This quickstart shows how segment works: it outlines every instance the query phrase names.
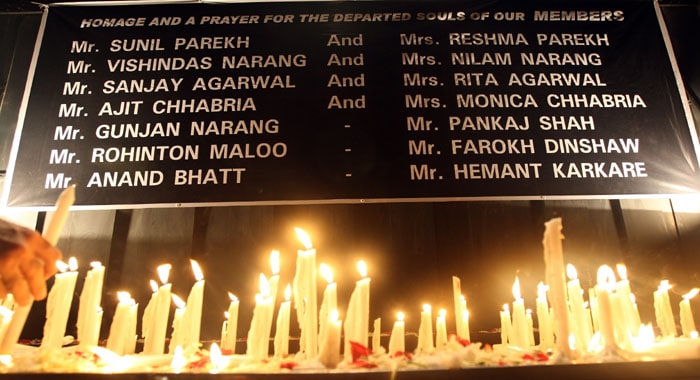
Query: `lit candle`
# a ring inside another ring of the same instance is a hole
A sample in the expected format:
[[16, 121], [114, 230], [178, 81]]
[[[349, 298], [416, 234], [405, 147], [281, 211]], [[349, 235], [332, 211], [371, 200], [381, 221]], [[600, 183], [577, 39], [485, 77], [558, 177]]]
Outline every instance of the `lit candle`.
[[276, 357], [287, 357], [289, 350], [289, 327], [290, 329], [291, 286], [287, 285], [285, 289], [285, 301], [281, 303], [276, 324], [276, 331], [274, 341], [274, 352]]
[[526, 315], [523, 298], [521, 296], [520, 285], [518, 277], [516, 276], [514, 283], [512, 287], [512, 292], [514, 299], [512, 306], [513, 307], [512, 316], [512, 332], [510, 344], [519, 347], [525, 348], [529, 346], [529, 340], [527, 334], [527, 326]]
[[68, 265], [61, 261], [57, 261], [57, 266], [61, 272], [55, 275], [55, 281], [48, 295], [46, 305], [46, 318], [41, 345], [42, 348], [51, 349], [61, 349], [62, 343], [66, 329], [77, 278], [77, 261], [74, 257], [70, 257]]
[[187, 305], [184, 300], [175, 294], [171, 294], [172, 300], [176, 307], [172, 324], [172, 332], [169, 345], [168, 353], [174, 353], [176, 347], [182, 347], [183, 349], [187, 347], [184, 342], [187, 334], [188, 325], [185, 316], [187, 312]]
[[240, 302], [236, 296], [229, 292], [230, 303], [228, 310], [225, 314], [226, 319], [223, 324], [222, 331], [221, 349], [228, 350], [235, 354], [237, 334], [237, 327], [239, 308]]
[[170, 310], [172, 285], [168, 281], [169, 273], [171, 269], [171, 264], [162, 264], [157, 269], [162, 284], [152, 297], [147, 306], [149, 313], [144, 312], [142, 327], [144, 339], [143, 350], [143, 354], [163, 354], [165, 347], [165, 341]]
[[80, 345], [89, 346], [98, 346], [101, 318], [98, 317], [102, 294], [105, 267], [100, 262], [91, 262], [91, 268], [86, 275], [81, 293], [77, 321], [77, 334]]
[[300, 348], [300, 352], [305, 354], [307, 358], [313, 358], [317, 356], [318, 352], [318, 327], [316, 277], [316, 250], [312, 248], [311, 242], [309, 236], [301, 229], [295, 228], [297, 236], [304, 246], [305, 250], [298, 250], [297, 254], [296, 269], [295, 275], [293, 281], [293, 295], [295, 308], [297, 311], [297, 318], [301, 331], [299, 344]]
[[503, 345], [507, 345], [511, 343], [512, 339], [512, 325], [509, 307], [508, 304], [504, 304], [502, 309], [500, 312], [500, 323], [501, 329], [500, 327], [501, 342]]
[[[55, 246], [65, 223], [70, 208], [73, 204], [75, 200], [75, 185], [71, 185], [62, 191], [57, 200], [55, 206], [55, 210], [46, 224], [43, 234], [44, 238], [51, 244]], [[10, 354], [20, 337], [33, 303], [33, 301], [23, 306], [18, 305], [14, 308], [12, 319], [9, 324], [8, 328], [0, 344], [0, 354]]]
[[461, 290], [461, 282], [460, 278], [456, 276], [452, 276], [453, 294], [454, 309], [454, 313], [456, 332], [459, 337], [465, 339], [470, 339], [463, 336], [463, 319], [462, 314], [463, 310], [462, 301], [465, 300], [465, 308], [466, 306], [466, 301], [462, 295]]
[[319, 268], [319, 272], [327, 280], [327, 285], [324, 291], [323, 298], [319, 313], [319, 321], [320, 325], [319, 332], [319, 342], [323, 341], [323, 335], [325, 332], [326, 324], [329, 319], [329, 312], [337, 309], [337, 284], [334, 282], [332, 270], [328, 265], [322, 263]]
[[279, 283], [280, 261], [280, 252], [276, 250], [272, 250], [270, 256], [271, 275], [268, 281], [270, 286], [270, 293], [272, 298], [273, 304], [276, 303]]
[[404, 316], [404, 312], [398, 312], [396, 321], [394, 323], [391, 334], [389, 342], [389, 355], [396, 355], [397, 352], [405, 353], [405, 335]]
[[318, 359], [327, 368], [335, 368], [340, 361], [341, 328], [341, 322], [338, 318], [338, 310], [332, 310], [329, 315], [329, 318], [326, 325], [327, 326], [323, 341], [321, 342]]
[[440, 309], [436, 318], [436, 349], [443, 349], [447, 343], [446, 320], [446, 309]]
[[622, 322], [627, 335], [637, 336], [640, 326], [635, 315], [635, 311], [634, 296], [631, 291], [630, 284], [627, 275], [627, 267], [623, 264], [616, 264], [617, 271], [620, 278], [617, 282], [616, 287], [616, 292], [620, 297], [619, 301], [621, 305], [623, 314], [623, 320]]
[[694, 287], [691, 291], [682, 296], [682, 300], [680, 302], [680, 319], [682, 330], [683, 336], [688, 338], [697, 334], [693, 315], [692, 310], [690, 306], [689, 300], [696, 296], [700, 289]]
[[434, 350], [433, 339], [432, 316], [432, 309], [430, 304], [424, 304], [422, 308], [421, 315], [421, 319], [419, 327], [418, 338], [418, 342], [416, 351], [419, 353], [432, 353]]
[[567, 276], [569, 279], [567, 286], [570, 312], [571, 314], [571, 330], [574, 335], [577, 350], [584, 350], [588, 347], [588, 343], [590, 338], [587, 333], [589, 328], [586, 326], [587, 320], [585, 316], [584, 303], [582, 291], [575, 267], [571, 264], [567, 264], [566, 268]]
[[254, 309], [253, 316], [248, 334], [247, 346], [247, 350], [246, 354], [250, 357], [257, 360], [263, 360], [267, 359], [269, 351], [269, 341], [274, 305], [270, 292], [269, 283], [265, 275], [260, 273], [260, 293], [256, 294], [255, 298], [256, 304]]
[[135, 302], [128, 292], [119, 291], [117, 294], [119, 300], [113, 317], [106, 345], [106, 348], [119, 355], [124, 355], [129, 353], [134, 348], [128, 346], [131, 340], [131, 336], [129, 335], [135, 332], [130, 330], [131, 324], [130, 319], [131, 315], [130, 311]]
[[367, 347], [368, 343], [369, 317], [370, 279], [367, 275], [367, 267], [364, 261], [360, 260], [356, 266], [362, 278], [356, 282], [356, 285], [351, 295], [347, 311], [346, 319], [344, 323], [345, 355], [346, 360], [352, 361], [352, 354], [350, 342], [355, 342]]
[[538, 322], [539, 341], [540, 349], [544, 351], [554, 348], [554, 336], [552, 322], [546, 293], [549, 287], [540, 282], [537, 287], [536, 310]]
[[382, 347], [381, 346], [381, 318], [376, 318], [374, 321], [373, 325], [372, 340], [372, 352], [377, 353], [381, 352]]
[[187, 300], [183, 316], [183, 329], [182, 342], [183, 348], [187, 348], [191, 346], [198, 346], [200, 338], [203, 297], [203, 292], [205, 283], [202, 271], [198, 263], [194, 260], [190, 260], [192, 270], [196, 281], [191, 288]]
[[565, 271], [563, 253], [562, 241], [564, 237], [561, 232], [562, 228], [561, 217], [551, 219], [545, 223], [545, 231], [543, 239], [544, 257], [545, 265], [546, 283], [549, 287], [549, 296], [552, 309], [552, 318], [554, 322], [555, 336], [560, 337], [567, 337], [567, 339], [556, 339], [556, 345], [557, 351], [567, 358], [572, 359], [573, 355], [569, 346], [568, 337], [570, 334], [568, 310], [566, 296]]
[[615, 276], [613, 270], [608, 265], [604, 265], [599, 268], [597, 276], [596, 294], [598, 305], [598, 315], [601, 335], [604, 340], [606, 348], [616, 350], [617, 346], [614, 330], [614, 319], [612, 305], [611, 294], [615, 288]]
[[527, 333], [529, 344], [529, 346], [535, 346], [534, 331], [532, 314], [532, 310], [530, 309], [526, 309], [526, 315]]
[[656, 291], [654, 293], [654, 306], [657, 323], [662, 337], [676, 337], [676, 329], [675, 322], [671, 308], [668, 292], [671, 288], [671, 286], [667, 280], [662, 280]]
[[2, 340], [7, 332], [13, 316], [13, 311], [5, 306], [0, 304], [0, 341]]

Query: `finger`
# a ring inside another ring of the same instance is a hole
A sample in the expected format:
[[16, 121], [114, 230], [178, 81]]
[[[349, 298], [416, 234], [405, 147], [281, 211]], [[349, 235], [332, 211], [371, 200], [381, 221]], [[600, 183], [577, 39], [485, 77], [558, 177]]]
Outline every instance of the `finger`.
[[35, 258], [33, 258], [20, 264], [20, 269], [27, 283], [30, 292], [33, 297], [38, 300], [45, 298], [47, 293], [45, 280], [44, 279], [44, 264], [42, 260]]
[[0, 281], [0, 298], [5, 299], [8, 295], [9, 294], [7, 289], [2, 281]]
[[13, 294], [13, 296], [17, 304], [21, 306], [26, 306], [32, 299], [27, 282], [26, 282], [18, 272], [16, 275], [10, 275], [10, 277], [3, 277], [2, 279], [8, 291]]
[[61, 258], [62, 256], [61, 252], [36, 232], [27, 239], [27, 244], [30, 250], [32, 250], [35, 256], [44, 262], [44, 277], [45, 279], [50, 277], [57, 272], [55, 262]]

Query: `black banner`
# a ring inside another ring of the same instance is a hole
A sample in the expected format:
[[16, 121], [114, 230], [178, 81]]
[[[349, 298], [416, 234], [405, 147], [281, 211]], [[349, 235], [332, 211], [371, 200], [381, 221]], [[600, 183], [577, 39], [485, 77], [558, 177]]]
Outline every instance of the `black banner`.
[[51, 207], [63, 187], [77, 183], [77, 206], [139, 207], [148, 205], [383, 201], [565, 197], [656, 196], [697, 192], [700, 188], [695, 133], [683, 100], [653, 1], [553, 2], [492, 1], [472, 4], [440, 2], [356, 2], [208, 3], [100, 6], [49, 6], [28, 98], [18, 130], [4, 203], [19, 207]]

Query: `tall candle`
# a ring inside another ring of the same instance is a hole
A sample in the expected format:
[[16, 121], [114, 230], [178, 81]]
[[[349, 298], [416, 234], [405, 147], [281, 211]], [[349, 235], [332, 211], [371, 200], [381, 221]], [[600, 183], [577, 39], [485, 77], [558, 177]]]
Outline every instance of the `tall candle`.
[[256, 360], [264, 360], [268, 358], [269, 348], [269, 343], [274, 304], [270, 292], [269, 283], [266, 277], [261, 272], [260, 277], [260, 293], [256, 294], [255, 299], [255, 307], [253, 312], [253, 316], [248, 334], [247, 347], [246, 354]]
[[[57, 200], [55, 206], [55, 210], [46, 224], [43, 234], [44, 238], [52, 245], [56, 245], [68, 215], [69, 210], [75, 200], [75, 185], [71, 185], [62, 191]], [[0, 344], [0, 354], [10, 354], [19, 339], [34, 301], [32, 301], [25, 305], [17, 305], [13, 311], [13, 315], [6, 332]]]
[[461, 318], [460, 331], [458, 331], [458, 336], [463, 339], [470, 340], [469, 321], [469, 312], [464, 295], [460, 295], [460, 310]]
[[502, 309], [500, 312], [500, 328], [501, 342], [504, 346], [512, 343], [512, 325], [510, 313], [510, 309], [508, 304], [504, 304]]
[[183, 348], [194, 346], [198, 346], [200, 340], [201, 322], [203, 299], [203, 294], [205, 282], [202, 271], [198, 263], [194, 260], [190, 260], [192, 270], [196, 281], [191, 288], [187, 300], [183, 316], [183, 329], [182, 342]]
[[278, 316], [276, 324], [276, 329], [274, 341], [274, 352], [276, 357], [286, 357], [289, 352], [289, 330], [290, 326], [291, 288], [289, 284], [285, 289], [285, 301], [281, 303], [278, 313]]
[[627, 275], [627, 267], [623, 264], [616, 264], [617, 271], [620, 278], [617, 282], [616, 287], [616, 292], [620, 298], [619, 302], [622, 308], [623, 315], [622, 320], [623, 325], [628, 335], [637, 336], [640, 327], [640, 323], [638, 323], [635, 314], [634, 296], [631, 291], [630, 284]]
[[538, 286], [536, 302], [536, 311], [538, 323], [539, 341], [540, 349], [544, 351], [554, 348], [554, 336], [552, 322], [546, 293], [549, 287], [540, 282]]
[[189, 327], [186, 320], [187, 306], [188, 306], [184, 300], [175, 294], [171, 294], [172, 300], [176, 307], [172, 324], [172, 330], [168, 352], [174, 354], [176, 347], [186, 348], [185, 340], [188, 333], [188, 329]]
[[617, 344], [614, 331], [614, 320], [611, 295], [615, 286], [615, 278], [614, 273], [609, 266], [604, 265], [599, 268], [597, 276], [596, 294], [598, 303], [598, 315], [601, 334], [605, 342], [606, 348], [614, 350], [617, 348]]
[[12, 310], [3, 305], [0, 305], [0, 342], [4, 338], [5, 334], [6, 334], [12, 319], [13, 315], [14, 314]]
[[391, 355], [395, 355], [398, 352], [405, 353], [405, 335], [404, 316], [404, 312], [398, 312], [396, 321], [394, 323], [390, 337], [388, 349], [388, 353]]
[[562, 242], [565, 236], [561, 233], [562, 227], [561, 217], [551, 219], [545, 223], [545, 231], [543, 239], [544, 257], [545, 265], [546, 283], [549, 287], [549, 296], [552, 309], [552, 317], [554, 322], [555, 336], [567, 338], [556, 338], [556, 347], [558, 352], [566, 358], [573, 359], [573, 354], [570, 349], [568, 339], [570, 332], [569, 319], [566, 296], [565, 272]]
[[454, 309], [454, 313], [456, 332], [459, 337], [465, 339], [469, 339], [463, 336], [463, 325], [462, 310], [463, 312], [462, 303], [463, 297], [461, 291], [461, 282], [460, 278], [456, 276], [452, 276], [452, 281]]
[[376, 318], [374, 321], [373, 325], [372, 340], [372, 350], [374, 353], [378, 353], [382, 351], [381, 342], [381, 318]]
[[320, 346], [318, 358], [321, 363], [327, 368], [335, 368], [340, 361], [341, 328], [341, 322], [338, 318], [338, 310], [332, 310], [329, 314], [329, 318], [326, 325], [326, 332]]
[[436, 340], [435, 340], [437, 350], [442, 349], [446, 346], [447, 342], [446, 319], [446, 309], [440, 309], [436, 318]]
[[566, 268], [568, 280], [567, 285], [570, 313], [571, 313], [571, 330], [575, 338], [576, 350], [585, 351], [588, 346], [590, 336], [588, 336], [587, 318], [585, 317], [584, 302], [582, 294], [582, 291], [575, 267], [571, 264], [567, 264]]
[[532, 316], [532, 310], [530, 309], [526, 309], [526, 317], [527, 333], [529, 344], [529, 346], [535, 346], [534, 331], [534, 324]]
[[134, 332], [130, 331], [130, 311], [135, 302], [128, 292], [119, 291], [117, 294], [119, 300], [112, 320], [106, 345], [108, 349], [119, 355], [123, 355], [128, 354], [130, 350], [128, 345], [131, 340], [130, 335]]
[[322, 263], [319, 268], [319, 272], [327, 280], [327, 285], [324, 291], [321, 305], [319, 313], [319, 321], [320, 325], [319, 330], [319, 342], [323, 341], [323, 336], [325, 333], [326, 324], [329, 319], [329, 313], [333, 310], [337, 310], [337, 284], [334, 282], [332, 270], [328, 265]]
[[71, 257], [68, 264], [58, 261], [57, 266], [61, 272], [55, 275], [55, 281], [47, 297], [46, 310], [46, 320], [44, 326], [42, 342], [41, 347], [47, 349], [61, 349], [62, 343], [66, 329], [77, 278], [77, 262], [75, 258]]
[[222, 330], [221, 349], [228, 350], [235, 354], [237, 334], [237, 327], [239, 308], [240, 302], [236, 296], [229, 292], [230, 303], [227, 311], [225, 314], [226, 319], [223, 324]]
[[157, 290], [148, 304], [152, 304], [149, 313], [144, 312], [144, 322], [142, 326], [144, 338], [143, 351], [144, 354], [163, 354], [165, 347], [165, 340], [167, 329], [167, 323], [169, 318], [171, 299], [171, 290], [172, 286], [168, 281], [169, 273], [171, 269], [171, 264], [162, 264], [157, 269], [162, 284]]
[[295, 228], [297, 236], [304, 246], [305, 250], [298, 250], [297, 254], [296, 269], [295, 275], [293, 281], [293, 291], [294, 305], [297, 312], [297, 318], [301, 331], [299, 344], [300, 348], [300, 352], [305, 354], [306, 358], [313, 358], [317, 356], [318, 352], [318, 327], [316, 277], [316, 250], [312, 248], [310, 239], [306, 232], [299, 228]]
[[270, 256], [271, 275], [269, 279], [268, 279], [270, 287], [270, 292], [272, 299], [274, 305], [276, 303], [279, 283], [280, 261], [280, 252], [277, 250], [272, 250]]
[[89, 346], [98, 346], [101, 318], [98, 318], [101, 301], [105, 268], [100, 262], [91, 262], [91, 268], [86, 275], [81, 293], [77, 321], [77, 334], [80, 345]]
[[356, 285], [351, 295], [344, 324], [345, 354], [346, 360], [352, 361], [352, 354], [350, 342], [355, 342], [367, 347], [368, 343], [369, 317], [370, 279], [367, 275], [367, 267], [364, 261], [360, 260], [356, 266], [362, 278], [356, 282]]
[[662, 280], [653, 295], [654, 297], [654, 306], [657, 323], [661, 333], [662, 337], [676, 337], [676, 327], [675, 322], [671, 308], [668, 292], [671, 288], [671, 286], [667, 280]]
[[512, 289], [514, 300], [512, 304], [513, 309], [512, 314], [512, 336], [511, 334], [512, 342], [509, 344], [519, 347], [525, 348], [529, 347], [529, 341], [527, 333], [528, 329], [527, 327], [526, 314], [524, 304], [524, 300], [521, 296], [520, 285], [518, 277], [516, 276]]
[[697, 334], [697, 332], [691, 307], [690, 306], [689, 300], [696, 296], [700, 289], [694, 288], [689, 292], [682, 296], [682, 300], [680, 302], [680, 319], [682, 330], [683, 336], [688, 338], [692, 337]]
[[434, 350], [433, 338], [432, 317], [432, 307], [428, 304], [424, 304], [421, 313], [421, 318], [419, 328], [418, 336], [417, 353], [432, 353]]

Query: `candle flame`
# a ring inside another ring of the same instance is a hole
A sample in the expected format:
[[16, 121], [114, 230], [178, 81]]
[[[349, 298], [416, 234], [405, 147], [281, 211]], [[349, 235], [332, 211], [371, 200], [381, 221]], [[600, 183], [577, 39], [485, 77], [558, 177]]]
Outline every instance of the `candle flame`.
[[537, 290], [538, 298], [541, 300], [546, 300], [546, 293], [549, 289], [549, 286], [544, 284], [543, 282], [539, 282], [537, 286]]
[[305, 231], [300, 228], [295, 227], [295, 231], [297, 236], [299, 240], [302, 244], [307, 250], [311, 249], [312, 247], [311, 241], [309, 236]]
[[423, 304], [422, 307], [423, 311], [427, 313], [430, 313], [432, 309], [431, 306], [432, 305], [427, 304]]
[[332, 269], [326, 264], [325, 263], [321, 263], [319, 269], [320, 274], [325, 278], [328, 284], [333, 283], [334, 280], [333, 277]]
[[227, 311], [225, 311], [224, 314], [224, 319], [228, 320], [229, 319], [230, 319], [231, 314]]
[[125, 291], [118, 291], [117, 293], [117, 297], [120, 303], [126, 303], [130, 301], [131, 299], [131, 297], [129, 293]]
[[337, 309], [333, 309], [329, 315], [329, 321], [334, 321], [332, 322], [338, 321], [339, 315], [339, 313]]
[[191, 267], [196, 281], [202, 281], [204, 277], [201, 268], [197, 262], [197, 261], [190, 259]]
[[225, 367], [226, 363], [224, 359], [220, 348], [216, 343], [212, 343], [210, 347], [209, 354], [209, 356], [211, 363], [215, 366], [217, 370]]
[[261, 273], [259, 277], [259, 283], [260, 295], [264, 297], [269, 297], [270, 295], [270, 287], [269, 282], [263, 273]]
[[699, 288], [694, 288], [689, 291], [689, 292], [682, 296], [684, 300], [685, 299], [688, 300], [696, 296], [700, 290]]
[[178, 309], [184, 309], [186, 306], [186, 302], [180, 297], [175, 294], [171, 294], [172, 300]]
[[237, 302], [238, 300], [238, 299], [235, 295], [230, 292], [228, 292], [228, 295], [231, 302]]
[[398, 312], [397, 315], [397, 321], [404, 321], [405, 316], [403, 312]]
[[439, 315], [439, 317], [444, 318], [446, 317], [446, 313], [447, 313], [445, 309], [440, 309], [438, 313]]
[[59, 272], [62, 273], [66, 272], [69, 268], [68, 264], [64, 262], [61, 260], [57, 260], [56, 262], [56, 266]]
[[289, 301], [291, 298], [291, 285], [289, 284], [288, 283], [285, 289], [285, 301]]
[[154, 293], [158, 291], [158, 285], [156, 281], [151, 279], [149, 282], [151, 288]]
[[68, 262], [69, 270], [72, 271], [76, 271], [78, 268], [78, 263], [76, 258], [74, 257], [70, 257]]
[[621, 280], [627, 280], [627, 269], [625, 264], [619, 263], [616, 266], [617, 271], [619, 276]]
[[13, 311], [8, 308], [4, 306], [0, 306], [0, 317], [4, 320], [10, 319], [13, 317], [14, 313]]
[[177, 372], [178, 372], [184, 368], [187, 364], [187, 360], [184, 355], [183, 352], [182, 348], [179, 344], [175, 347], [175, 351], [173, 355], [173, 358], [170, 365]]
[[503, 307], [503, 311], [505, 312], [509, 312], [509, 306], [508, 304], [504, 304]]
[[367, 277], [367, 266], [364, 260], [359, 260], [357, 264], [357, 268], [360, 275], [363, 278]]
[[96, 269], [98, 269], [102, 267], [102, 266], [101, 262], [98, 261], [94, 261], [90, 263], [91, 268]]
[[660, 291], [667, 291], [671, 289], [672, 287], [669, 282], [668, 280], [661, 280], [658, 289]]
[[655, 341], [655, 338], [653, 326], [650, 324], [641, 324], [638, 333], [636, 337], [630, 335], [631, 342], [634, 350], [639, 351], [645, 351], [651, 349]]
[[520, 300], [521, 299], [521, 295], [520, 284], [518, 276], [516, 276], [512, 288], [512, 293], [514, 297], [516, 300]]
[[571, 263], [567, 264], [566, 269], [567, 277], [571, 280], [575, 280], [579, 277], [577, 277], [577, 272], [575, 268]]
[[272, 250], [270, 256], [270, 261], [271, 271], [273, 275], [278, 275], [280, 271], [280, 252], [277, 250]]
[[171, 264], [163, 264], [159, 266], [158, 265], [157, 270], [158, 274], [162, 284], [167, 284], [168, 282], [169, 273], [172, 267]]
[[615, 276], [614, 272], [610, 266], [606, 265], [603, 265], [599, 267], [597, 275], [597, 284], [605, 287], [611, 291], [615, 288], [614, 283], [615, 285]]

